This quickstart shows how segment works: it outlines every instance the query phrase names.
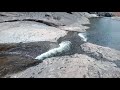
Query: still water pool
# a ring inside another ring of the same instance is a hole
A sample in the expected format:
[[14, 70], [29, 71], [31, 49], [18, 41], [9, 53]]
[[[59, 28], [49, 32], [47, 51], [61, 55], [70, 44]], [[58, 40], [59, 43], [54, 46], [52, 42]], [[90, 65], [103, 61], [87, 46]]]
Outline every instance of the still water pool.
[[89, 42], [99, 45], [112, 48], [119, 50], [120, 50], [120, 21], [116, 20], [114, 20], [110, 17], [105, 17], [101, 18], [91, 18], [90, 21], [91, 24], [87, 26], [91, 27], [87, 30], [87, 38], [88, 42]]

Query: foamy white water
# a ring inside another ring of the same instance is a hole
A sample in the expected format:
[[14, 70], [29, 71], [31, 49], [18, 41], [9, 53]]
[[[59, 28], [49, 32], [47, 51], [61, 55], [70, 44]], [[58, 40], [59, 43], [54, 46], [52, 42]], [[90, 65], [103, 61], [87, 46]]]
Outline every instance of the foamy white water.
[[72, 43], [69, 41], [65, 41], [59, 44], [60, 46], [60, 47], [52, 49], [47, 52], [44, 53], [36, 57], [35, 59], [42, 60], [46, 58], [54, 56], [59, 53], [60, 54], [62, 54], [64, 52], [69, 51]]
[[80, 36], [82, 40], [86, 42], [87, 40], [86, 33], [79, 33], [78, 35]]

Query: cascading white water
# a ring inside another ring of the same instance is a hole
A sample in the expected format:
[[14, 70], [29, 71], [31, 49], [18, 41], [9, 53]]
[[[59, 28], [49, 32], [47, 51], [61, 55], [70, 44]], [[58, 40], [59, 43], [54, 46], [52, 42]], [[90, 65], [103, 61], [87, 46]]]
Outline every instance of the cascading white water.
[[[56, 54], [61, 54], [65, 52], [69, 52], [71, 48], [72, 43], [69, 41], [64, 41], [59, 44], [60, 47], [52, 49], [42, 54], [37, 56], [35, 59], [40, 60], [44, 60], [46, 58], [52, 57], [58, 55]], [[77, 35], [79, 35], [81, 39], [85, 42], [87, 41], [87, 38], [85, 33], [80, 33]]]
[[65, 42], [61, 42], [60, 45], [59, 43], [60, 47], [49, 50], [49, 51], [42, 54], [36, 57], [35, 59], [39, 60], [43, 60], [43, 59], [57, 55], [58, 53], [61, 54], [64, 52], [68, 52], [71, 48], [71, 44], [73, 44], [69, 41], [63, 41]]
[[87, 40], [86, 33], [79, 33], [78, 36], [80, 36], [82, 40], [86, 42]]

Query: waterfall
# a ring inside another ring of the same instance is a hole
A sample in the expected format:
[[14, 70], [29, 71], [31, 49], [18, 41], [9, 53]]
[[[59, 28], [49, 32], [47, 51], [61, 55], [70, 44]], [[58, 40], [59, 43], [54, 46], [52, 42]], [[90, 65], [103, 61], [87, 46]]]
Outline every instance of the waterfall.
[[57, 54], [61, 54], [67, 52], [69, 52], [71, 48], [71, 44], [73, 44], [69, 41], [63, 41], [65, 42], [61, 42], [59, 45], [60, 47], [52, 49], [42, 54], [37, 56], [35, 59], [40, 60], [42, 60], [46, 58], [56, 56]]
[[79, 33], [78, 36], [80, 36], [82, 40], [86, 42], [87, 40], [87, 38], [86, 33]]

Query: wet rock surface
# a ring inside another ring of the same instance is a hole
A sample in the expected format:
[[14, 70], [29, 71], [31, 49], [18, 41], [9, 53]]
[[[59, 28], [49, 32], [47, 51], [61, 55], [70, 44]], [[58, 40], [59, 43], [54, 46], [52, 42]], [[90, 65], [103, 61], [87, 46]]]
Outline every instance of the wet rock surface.
[[[80, 24], [83, 23], [89, 23], [89, 21], [87, 18], [83, 17], [85, 15], [81, 13], [75, 13], [72, 15], [69, 14], [71, 13], [62, 12], [64, 13], [56, 12], [0, 12], [0, 49], [1, 63], [4, 61], [4, 64], [1, 64], [1, 67], [4, 67], [5, 69], [6, 65], [9, 69], [10, 65], [6, 64], [10, 62], [15, 62], [15, 60], [23, 61], [24, 63], [24, 60], [29, 60], [25, 58], [24, 57], [30, 58], [30, 60], [34, 59], [37, 56], [53, 48], [59, 47], [59, 42], [56, 41], [61, 37], [63, 37], [68, 34], [69, 29], [71, 32], [72, 30], [83, 31], [84, 29], [84, 27]], [[8, 72], [11, 71], [12, 73], [12, 69], [15, 68], [19, 70], [17, 71], [20, 71], [19, 68], [16, 68], [17, 66], [18, 65], [18, 67], [22, 67], [25, 65], [19, 64], [15, 64], [15, 66], [13, 65], [11, 65], [13, 67], [8, 70], [6, 71], [1, 69], [1, 74], [2, 76], [10, 73]], [[82, 21], [78, 22], [80, 27], [78, 27], [78, 24], [72, 25], [74, 23], [80, 20]], [[30, 63], [35, 63], [31, 61], [25, 63], [26, 65]], [[65, 27], [66, 25], [66, 28], [65, 29], [61, 27]], [[71, 26], [71, 28], [70, 29], [67, 27]], [[23, 59], [20, 58], [22, 58], [23, 56]], [[19, 56], [16, 56], [17, 55]], [[11, 58], [12, 57], [14, 58]]]
[[0, 77], [4, 77], [2, 76], [13, 73], [18, 73], [16, 72], [22, 71], [28, 68], [29, 67], [36, 65], [41, 62], [39, 61], [37, 61], [32, 58], [23, 56], [22, 55], [12, 54], [0, 54]]
[[29, 68], [24, 71], [20, 73], [15, 74], [6, 76], [7, 77], [14, 78], [18, 77], [16, 78], [119, 78], [120, 76], [120, 70], [116, 65], [115, 63], [104, 61], [99, 61], [86, 55], [80, 54], [77, 54], [69, 56], [54, 57], [47, 59], [44, 60], [42, 64], [41, 62], [39, 65]]
[[17, 43], [11, 44], [1, 44], [0, 47], [0, 51], [1, 49], [0, 54], [0, 77], [4, 76], [5, 75], [18, 72], [24, 70], [29, 67], [36, 65], [39, 63], [43, 62], [41, 61], [35, 60], [34, 58], [39, 55], [43, 53], [49, 51], [47, 50], [60, 46], [57, 43], [44, 41], [42, 42], [22, 43], [15, 44]]
[[[39, 64], [35, 66], [29, 68], [21, 72], [19, 72], [15, 74], [6, 74], [4, 78], [40, 78], [120, 78], [120, 63], [119, 65], [120, 57], [120, 52], [116, 50], [101, 46], [89, 43], [82, 43], [81, 45], [80, 43], [80, 48], [77, 48], [77, 52], [75, 52], [72, 54], [66, 55], [68, 54], [61, 56], [57, 56], [49, 58], [46, 58], [43, 62], [39, 62]], [[19, 70], [20, 69], [16, 70], [19, 71]], [[29, 65], [28, 63], [27, 65]]]
[[[85, 12], [31, 12], [0, 12], [0, 28], [1, 26], [0, 33], [0, 77], [5, 78], [107, 78], [111, 78], [111, 77], [115, 78], [119, 78], [120, 76], [120, 52], [116, 50], [105, 47], [100, 46], [85, 42], [78, 36], [78, 33], [83, 32], [85, 32], [88, 27], [87, 27], [82, 24], [89, 24], [89, 18], [96, 15], [91, 15]], [[34, 59], [35, 57], [52, 49], [59, 47], [59, 44], [64, 41], [70, 41], [72, 44], [71, 50], [63, 55], [57, 56], [57, 55], [53, 57], [47, 58], [42, 61], [36, 60]]]

